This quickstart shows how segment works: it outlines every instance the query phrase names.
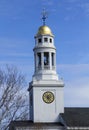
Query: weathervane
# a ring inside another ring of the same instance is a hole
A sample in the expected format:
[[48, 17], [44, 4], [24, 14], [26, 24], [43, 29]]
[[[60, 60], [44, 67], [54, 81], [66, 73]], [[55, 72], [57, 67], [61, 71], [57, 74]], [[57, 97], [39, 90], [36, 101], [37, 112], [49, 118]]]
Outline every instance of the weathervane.
[[43, 25], [45, 25], [45, 22], [47, 18], [47, 13], [44, 8], [42, 14]]

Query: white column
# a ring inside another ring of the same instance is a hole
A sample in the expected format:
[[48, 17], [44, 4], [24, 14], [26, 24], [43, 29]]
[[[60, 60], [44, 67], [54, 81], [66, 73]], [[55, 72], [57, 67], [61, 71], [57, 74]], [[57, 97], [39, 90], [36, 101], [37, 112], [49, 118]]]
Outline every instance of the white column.
[[44, 68], [44, 54], [45, 53], [41, 52], [41, 63], [42, 71]]
[[36, 63], [36, 72], [38, 69], [38, 57], [36, 52], [36, 57], [35, 61]]
[[54, 53], [54, 65], [56, 71], [56, 53]]
[[34, 52], [34, 61], [35, 71], [36, 73], [36, 54]]
[[49, 63], [50, 71], [52, 68], [52, 61], [51, 52], [49, 52]]

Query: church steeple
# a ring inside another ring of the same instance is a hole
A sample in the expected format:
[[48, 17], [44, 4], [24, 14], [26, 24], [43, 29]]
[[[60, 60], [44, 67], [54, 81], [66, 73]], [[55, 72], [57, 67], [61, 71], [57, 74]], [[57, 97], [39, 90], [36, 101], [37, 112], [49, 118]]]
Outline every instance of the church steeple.
[[[46, 78], [50, 79], [54, 79], [54, 76], [57, 80], [58, 78], [56, 72], [56, 49], [54, 45], [54, 36], [51, 30], [48, 26], [44, 25], [42, 26], [40, 26], [35, 37], [35, 46], [33, 50], [34, 50], [34, 54], [35, 58], [34, 56], [35, 64], [35, 72], [33, 77], [38, 79], [39, 78], [39, 80], [42, 79]], [[39, 77], [40, 76], [40, 79]]]
[[[64, 84], [62, 80], [58, 78], [58, 76], [56, 70], [56, 48], [54, 44], [54, 36], [50, 28], [46, 25], [45, 26], [46, 15], [44, 11], [43, 13], [43, 18], [42, 16], [43, 21], [43, 25], [39, 27], [37, 32], [34, 38], [35, 38], [35, 45], [33, 50], [34, 52], [34, 64], [35, 62], [34, 70], [34, 74], [32, 78], [32, 82], [30, 82], [29, 87], [30, 109], [30, 119], [34, 122], [59, 122], [59, 114], [64, 112], [63, 97], [63, 88]], [[45, 112], [44, 110], [45, 107]]]
[[46, 12], [43, 11], [43, 18], [42, 16], [43, 21], [43, 25], [39, 27], [37, 32], [35, 36], [35, 46], [33, 50], [34, 52], [35, 69], [35, 71], [33, 76], [33, 80], [51, 79], [51, 80], [55, 79], [58, 80], [58, 76], [56, 72], [56, 49], [54, 43], [54, 36], [50, 28], [46, 25], [45, 24], [46, 16]]

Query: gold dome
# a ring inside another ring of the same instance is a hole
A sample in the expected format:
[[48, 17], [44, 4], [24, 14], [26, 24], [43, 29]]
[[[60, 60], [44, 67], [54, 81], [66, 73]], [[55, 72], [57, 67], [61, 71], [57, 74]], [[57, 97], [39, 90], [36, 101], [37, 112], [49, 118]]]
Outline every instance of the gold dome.
[[49, 35], [53, 36], [53, 35], [50, 28], [48, 26], [44, 25], [40, 27], [39, 28], [37, 33], [37, 37], [39, 35]]

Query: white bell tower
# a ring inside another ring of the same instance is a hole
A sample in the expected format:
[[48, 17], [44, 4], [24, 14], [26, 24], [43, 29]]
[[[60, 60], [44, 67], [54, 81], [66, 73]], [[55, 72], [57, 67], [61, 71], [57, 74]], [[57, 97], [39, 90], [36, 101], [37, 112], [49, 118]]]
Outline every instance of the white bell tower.
[[58, 76], [56, 70], [56, 49], [54, 45], [54, 36], [49, 27], [45, 25], [45, 22], [46, 16], [44, 11], [43, 15], [42, 20], [43, 18], [43, 25], [39, 27], [37, 34], [35, 36], [35, 46], [33, 50], [34, 52], [34, 59], [35, 67], [34, 74], [32, 80], [32, 82], [30, 82], [28, 92], [29, 90], [30, 108], [30, 119], [34, 122], [59, 122], [59, 115], [64, 112], [64, 101], [63, 90], [64, 84], [62, 80], [57, 78], [59, 77]]

